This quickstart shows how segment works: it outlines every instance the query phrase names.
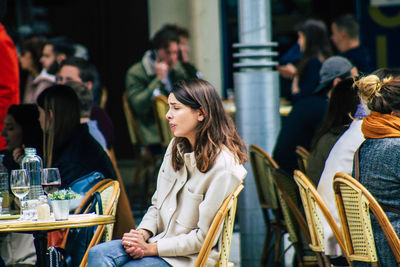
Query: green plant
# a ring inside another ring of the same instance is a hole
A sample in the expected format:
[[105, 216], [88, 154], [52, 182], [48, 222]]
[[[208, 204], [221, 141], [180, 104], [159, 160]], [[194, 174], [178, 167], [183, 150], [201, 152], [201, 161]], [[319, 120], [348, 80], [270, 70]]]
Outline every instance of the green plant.
[[51, 200], [70, 200], [80, 198], [81, 196], [73, 191], [69, 188], [70, 189], [66, 189], [60, 190], [48, 195], [48, 198]]

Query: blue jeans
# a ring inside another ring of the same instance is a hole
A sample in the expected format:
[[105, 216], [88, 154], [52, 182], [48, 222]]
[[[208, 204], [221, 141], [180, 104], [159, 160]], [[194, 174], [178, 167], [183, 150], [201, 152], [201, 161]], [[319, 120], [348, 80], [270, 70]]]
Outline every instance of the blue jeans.
[[145, 257], [141, 259], [134, 259], [126, 253], [122, 245], [122, 240], [120, 239], [118, 240], [113, 240], [108, 242], [102, 243], [91, 248], [89, 252], [88, 259], [88, 267], [93, 267], [91, 266], [100, 267], [134, 267], [138, 266], [143, 267], [148, 267], [152, 266], [157, 267], [171, 267], [166, 261], [159, 257]]

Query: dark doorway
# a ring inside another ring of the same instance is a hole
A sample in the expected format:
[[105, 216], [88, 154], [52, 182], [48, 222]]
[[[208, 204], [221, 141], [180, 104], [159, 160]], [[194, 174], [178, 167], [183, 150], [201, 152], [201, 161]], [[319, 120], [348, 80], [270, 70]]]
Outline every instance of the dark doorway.
[[99, 70], [102, 82], [108, 91], [108, 98], [106, 110], [113, 120], [115, 131], [115, 148], [118, 158], [131, 158], [135, 154], [130, 143], [121, 101], [122, 94], [125, 88], [125, 72], [134, 63], [139, 60], [148, 46], [148, 20], [147, 1], [124, 1], [90, 0], [81, 1], [77, 0], [17, 0], [8, 2], [8, 7], [5, 25], [17, 44], [21, 37], [30, 33], [52, 36], [64, 35], [87, 47], [90, 55], [90, 59]]

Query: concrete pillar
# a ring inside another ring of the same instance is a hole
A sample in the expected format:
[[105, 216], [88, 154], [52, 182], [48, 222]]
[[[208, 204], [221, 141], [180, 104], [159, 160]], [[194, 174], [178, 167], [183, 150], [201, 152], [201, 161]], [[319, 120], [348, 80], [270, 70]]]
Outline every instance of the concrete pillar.
[[[278, 55], [271, 49], [278, 44], [271, 42], [271, 13], [269, 0], [239, 0], [239, 44], [234, 44], [234, 48], [240, 49], [233, 56], [241, 60], [233, 66], [239, 69], [234, 74], [234, 84], [237, 115], [236, 119], [240, 134], [247, 144], [255, 144], [264, 149], [267, 153], [271, 154], [280, 128], [279, 101], [279, 80], [278, 73], [272, 69], [277, 63], [273, 61], [272, 57]], [[242, 266], [260, 266], [261, 255], [266, 231], [264, 219], [258, 201], [254, 178], [249, 164], [246, 164], [248, 174], [244, 182], [245, 188], [239, 199], [239, 218], [241, 237], [241, 254]]]

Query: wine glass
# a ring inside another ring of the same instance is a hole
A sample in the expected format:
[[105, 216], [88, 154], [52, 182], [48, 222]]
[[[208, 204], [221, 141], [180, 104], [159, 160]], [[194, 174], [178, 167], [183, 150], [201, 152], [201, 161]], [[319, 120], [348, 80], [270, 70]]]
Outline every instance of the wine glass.
[[20, 199], [21, 205], [21, 219], [22, 217], [24, 204], [23, 202], [23, 198], [29, 193], [30, 187], [30, 180], [25, 169], [17, 169], [11, 171], [11, 189], [14, 195], [19, 199]]
[[58, 168], [44, 168], [42, 171], [42, 175], [41, 182], [43, 189], [47, 195], [53, 193], [58, 190], [58, 189], [61, 184], [61, 179], [60, 174]]

